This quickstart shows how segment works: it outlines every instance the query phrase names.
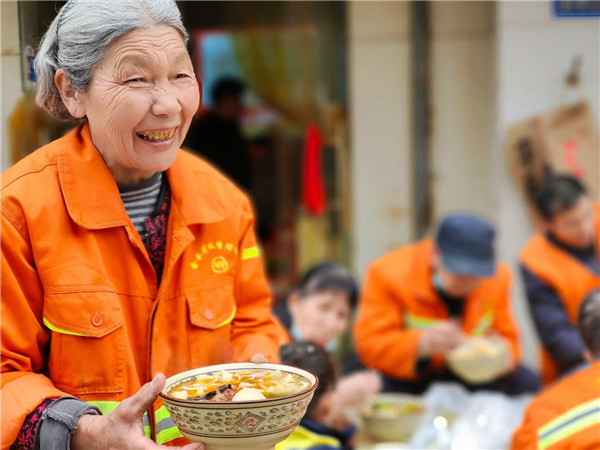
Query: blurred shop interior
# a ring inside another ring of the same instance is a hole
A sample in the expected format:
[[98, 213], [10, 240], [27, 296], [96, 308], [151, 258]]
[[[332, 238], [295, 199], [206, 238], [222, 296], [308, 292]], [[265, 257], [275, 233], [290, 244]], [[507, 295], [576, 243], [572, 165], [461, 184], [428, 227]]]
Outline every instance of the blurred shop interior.
[[[600, 103], [600, 38], [598, 17], [562, 16], [556, 5], [570, 2], [489, 2], [485, 1], [463, 2], [338, 2], [318, 1], [244, 2], [178, 1], [190, 37], [189, 47], [203, 91], [199, 119], [214, 107], [212, 88], [223, 76], [241, 80], [245, 86], [240, 130], [246, 145], [250, 178], [247, 188], [257, 212], [257, 228], [274, 297], [279, 300], [311, 264], [328, 259], [348, 265], [360, 281], [369, 262], [390, 249], [424, 235], [449, 211], [473, 211], [493, 220], [498, 228], [498, 255], [515, 269], [518, 252], [534, 230], [521, 189], [504, 148], [508, 126], [534, 116], [581, 102], [597, 129]], [[31, 65], [41, 34], [65, 1], [2, 1], [2, 170], [40, 146], [60, 136], [74, 125], [55, 121], [35, 106], [34, 81]], [[536, 342], [519, 282], [514, 284], [514, 307], [524, 335], [526, 362], [536, 365]], [[596, 193], [599, 175], [592, 162], [584, 176]]]

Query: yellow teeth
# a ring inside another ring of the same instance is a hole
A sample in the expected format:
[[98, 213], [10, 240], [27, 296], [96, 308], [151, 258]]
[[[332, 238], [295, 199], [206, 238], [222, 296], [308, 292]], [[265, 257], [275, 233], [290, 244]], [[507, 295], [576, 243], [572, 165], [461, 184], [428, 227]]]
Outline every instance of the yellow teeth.
[[159, 141], [168, 139], [172, 137], [175, 131], [176, 130], [168, 130], [170, 131], [150, 132], [142, 132], [136, 133], [139, 135], [144, 138], [148, 140], [155, 141]]

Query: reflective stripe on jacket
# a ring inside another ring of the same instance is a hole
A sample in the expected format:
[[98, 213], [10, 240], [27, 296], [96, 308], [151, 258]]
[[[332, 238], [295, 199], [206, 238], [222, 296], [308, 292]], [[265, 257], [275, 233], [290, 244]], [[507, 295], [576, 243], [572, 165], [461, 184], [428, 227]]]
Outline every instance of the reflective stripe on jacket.
[[[357, 320], [354, 328], [357, 350], [361, 360], [368, 366], [381, 371], [391, 377], [401, 379], [416, 379], [417, 346], [423, 330], [434, 325], [438, 320], [449, 320], [447, 309], [432, 285], [432, 260], [433, 242], [429, 238], [421, 242], [392, 251], [374, 262], [368, 269], [362, 292]], [[511, 349], [515, 365], [520, 359], [520, 348], [518, 331], [512, 316], [510, 296], [511, 280], [510, 270], [504, 263], [498, 263], [496, 274], [482, 282], [467, 298], [463, 313], [462, 326], [466, 333], [479, 335], [494, 331], [505, 338]], [[436, 355], [433, 359], [434, 370], [443, 367], [444, 363], [442, 355]]]
[[600, 362], [596, 362], [590, 366], [575, 373], [561, 380], [534, 399], [526, 410], [522, 424], [513, 435], [511, 448], [515, 450], [530, 449], [548, 450], [571, 449], [600, 449]]
[[249, 201], [234, 185], [203, 161], [181, 150], [166, 174], [172, 193], [163, 276], [160, 285], [144, 245], [124, 209], [115, 180], [91, 140], [89, 127], [84, 125], [35, 152], [2, 174], [1, 207], [1, 263], [2, 443], [8, 445], [14, 441], [26, 415], [46, 398], [69, 395], [93, 402], [118, 402], [130, 396], [159, 371], [168, 376], [193, 368], [230, 361], [248, 360], [257, 352], [276, 362], [278, 330], [271, 317], [269, 292], [253, 230], [254, 220]]

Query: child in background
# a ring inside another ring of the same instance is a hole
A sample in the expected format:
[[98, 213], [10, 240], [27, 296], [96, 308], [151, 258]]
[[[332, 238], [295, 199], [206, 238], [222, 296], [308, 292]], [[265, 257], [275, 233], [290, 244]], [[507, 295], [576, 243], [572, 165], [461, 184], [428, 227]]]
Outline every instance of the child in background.
[[279, 354], [281, 363], [306, 370], [318, 377], [319, 384], [308, 407], [305, 415], [300, 424], [287, 439], [276, 446], [274, 450], [306, 450], [310, 449], [317, 450], [336, 450], [351, 449], [350, 442], [356, 428], [352, 426], [341, 432], [326, 425], [327, 419], [331, 412], [331, 405], [337, 381], [337, 372], [332, 359], [328, 352], [318, 344], [306, 341], [293, 341], [280, 348]]
[[[290, 339], [297, 341], [308, 341], [316, 343], [332, 353], [338, 353], [337, 344], [350, 323], [359, 293], [358, 287], [350, 272], [345, 267], [333, 262], [324, 262], [313, 266], [306, 272], [300, 283], [274, 311], [281, 324], [286, 330], [281, 342], [286, 342]], [[361, 407], [370, 403], [371, 399], [381, 390], [381, 379], [379, 374], [362, 366], [354, 352], [334, 361], [338, 362], [343, 375], [337, 384], [335, 395], [331, 398], [332, 410], [326, 424], [340, 430], [346, 429], [351, 423], [347, 413], [348, 409]]]

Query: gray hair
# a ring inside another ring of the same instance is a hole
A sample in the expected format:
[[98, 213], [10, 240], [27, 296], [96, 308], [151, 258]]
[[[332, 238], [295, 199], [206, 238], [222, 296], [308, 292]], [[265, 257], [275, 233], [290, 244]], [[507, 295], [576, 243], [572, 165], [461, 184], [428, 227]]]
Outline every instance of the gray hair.
[[73, 118], [63, 103], [59, 92], [54, 83], [54, 78], [58, 69], [64, 70], [69, 77], [71, 84], [75, 89], [85, 91], [90, 84], [93, 70], [105, 55], [109, 47], [115, 40], [136, 28], [148, 27], [157, 24], [170, 25], [179, 31], [187, 44], [188, 36], [181, 19], [181, 14], [174, 0], [69, 0], [61, 9], [44, 36], [34, 62], [37, 85], [37, 103], [55, 117], [64, 120], [72, 120]]

